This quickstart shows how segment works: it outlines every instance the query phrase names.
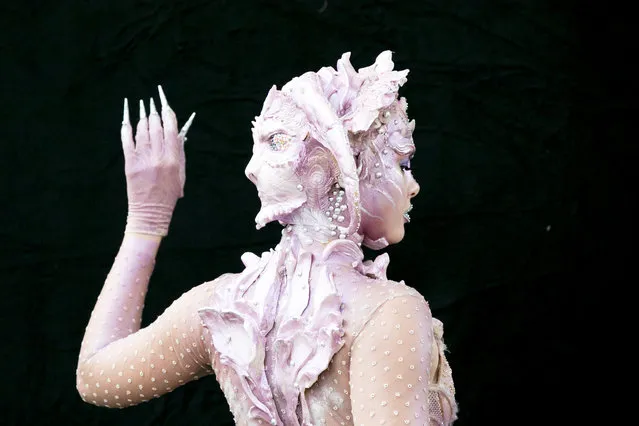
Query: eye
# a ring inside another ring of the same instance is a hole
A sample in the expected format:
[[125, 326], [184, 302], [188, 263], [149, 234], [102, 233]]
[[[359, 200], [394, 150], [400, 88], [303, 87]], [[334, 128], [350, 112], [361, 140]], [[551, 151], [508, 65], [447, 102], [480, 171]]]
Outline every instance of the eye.
[[281, 151], [287, 148], [288, 145], [292, 139], [292, 137], [283, 133], [278, 133], [271, 135], [268, 139], [270, 148], [274, 151]]
[[410, 164], [410, 160], [405, 160], [401, 162], [400, 163], [400, 168], [404, 171], [411, 171], [412, 169]]

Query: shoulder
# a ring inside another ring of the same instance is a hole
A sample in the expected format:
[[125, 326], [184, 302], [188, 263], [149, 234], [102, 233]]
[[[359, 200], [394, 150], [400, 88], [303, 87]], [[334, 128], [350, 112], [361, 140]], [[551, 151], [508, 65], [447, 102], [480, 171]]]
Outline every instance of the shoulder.
[[406, 285], [402, 282], [396, 282], [388, 281], [388, 290], [370, 315], [370, 319], [363, 326], [367, 326], [374, 317], [379, 320], [396, 321], [400, 321], [406, 324], [414, 324], [421, 328], [425, 326], [431, 331], [433, 327], [433, 321], [429, 305], [423, 296], [415, 289]]
[[361, 290], [353, 309], [359, 311], [359, 325], [352, 335], [357, 339], [359, 335], [373, 329], [381, 327], [385, 328], [389, 324], [394, 327], [405, 328], [407, 332], [416, 333], [431, 341], [433, 332], [433, 320], [429, 305], [425, 299], [419, 292], [402, 281], [398, 282], [390, 280], [370, 279], [364, 277], [360, 283]]
[[402, 287], [402, 291], [398, 291], [388, 297], [375, 309], [351, 344], [350, 351], [350, 362], [351, 392], [354, 406], [360, 406], [376, 396], [384, 401], [381, 405], [375, 404], [374, 410], [378, 418], [395, 418], [402, 411], [405, 420], [427, 411], [427, 398], [420, 401], [416, 401], [427, 394], [432, 370], [433, 348], [433, 328], [432, 317], [427, 302], [419, 293]]
[[177, 299], [172, 303], [170, 308], [188, 307], [196, 311], [201, 308], [209, 305], [214, 296], [214, 293], [235, 280], [238, 274], [227, 273], [220, 276], [213, 280], [205, 282], [193, 287], [185, 292]]
[[386, 279], [372, 278], [364, 276], [360, 276], [357, 283], [358, 290], [357, 294], [360, 301], [362, 297], [371, 301], [370, 305], [371, 311], [379, 311], [383, 312], [383, 306], [403, 305], [407, 306], [410, 305], [416, 308], [420, 306], [428, 307], [428, 303], [420, 292], [412, 287], [406, 285], [404, 281], [395, 281]]

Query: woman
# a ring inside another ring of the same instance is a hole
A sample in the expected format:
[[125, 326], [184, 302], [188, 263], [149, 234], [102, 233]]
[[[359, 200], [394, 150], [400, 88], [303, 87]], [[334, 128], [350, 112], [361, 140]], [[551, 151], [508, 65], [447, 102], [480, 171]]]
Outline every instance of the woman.
[[125, 157], [129, 211], [124, 240], [93, 311], [81, 348], [77, 373], [77, 388], [85, 402], [108, 407], [125, 407], [157, 397], [189, 381], [215, 373], [238, 424], [308, 425], [451, 424], [457, 415], [450, 369], [445, 359], [441, 323], [432, 317], [427, 303], [416, 290], [386, 278], [388, 255], [381, 255], [373, 262], [364, 260], [360, 244], [376, 249], [401, 241], [418, 186], [410, 171], [410, 161], [415, 149], [412, 138], [414, 122], [408, 122], [406, 101], [397, 94], [409, 71], [394, 71], [390, 52], [383, 52], [372, 66], [355, 71], [345, 53], [334, 68], [328, 67], [295, 78], [280, 89], [271, 88], [260, 115], [253, 123], [254, 154], [245, 171], [258, 190], [262, 208], [256, 216], [257, 229], [276, 219], [284, 227], [279, 245], [259, 257], [250, 253], [243, 254], [244, 272], [225, 275], [187, 291], [148, 327], [139, 328], [142, 305], [161, 238], [166, 236], [174, 206], [182, 194], [185, 177], [183, 144], [193, 116], [178, 134], [176, 119], [160, 87], [161, 118], [151, 101], [148, 119], [142, 103], [134, 142], [126, 101], [121, 135]]

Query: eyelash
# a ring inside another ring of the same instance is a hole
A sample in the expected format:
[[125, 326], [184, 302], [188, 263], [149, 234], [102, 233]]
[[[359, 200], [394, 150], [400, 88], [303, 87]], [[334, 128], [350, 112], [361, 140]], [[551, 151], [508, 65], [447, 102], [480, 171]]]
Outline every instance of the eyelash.
[[412, 171], [413, 169], [411, 166], [409, 161], [404, 162], [400, 163], [400, 168], [404, 171]]

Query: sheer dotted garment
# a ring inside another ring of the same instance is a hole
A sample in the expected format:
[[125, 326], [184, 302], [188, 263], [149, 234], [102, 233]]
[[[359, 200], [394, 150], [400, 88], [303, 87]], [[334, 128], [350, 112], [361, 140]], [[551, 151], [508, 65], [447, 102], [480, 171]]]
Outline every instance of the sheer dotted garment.
[[[444, 355], [442, 323], [431, 317], [428, 305], [419, 293], [403, 284], [364, 276], [342, 265], [336, 272], [336, 284], [343, 298], [344, 345], [333, 357], [328, 367], [304, 394], [311, 419], [300, 423], [306, 425], [450, 425], [456, 418], [456, 408], [451, 371]], [[77, 373], [77, 387], [82, 399], [95, 405], [118, 408], [134, 405], [162, 395], [189, 381], [215, 373], [238, 425], [251, 425], [245, 415], [252, 405], [250, 397], [234, 384], [234, 371], [220, 364], [219, 355], [212, 347], [210, 337], [197, 311], [207, 306], [217, 286], [237, 276], [228, 274], [186, 292], [149, 326], [139, 330], [140, 317], [148, 279], [153, 265], [152, 258], [142, 252], [132, 253], [125, 257], [120, 256], [106, 282], [87, 329], [80, 356]]]
[[447, 425], [452, 424], [456, 417], [456, 408], [452, 375], [444, 354], [442, 322], [431, 318], [429, 306], [417, 291], [401, 283], [365, 277], [347, 278], [354, 275], [353, 271], [344, 270], [340, 275], [345, 278], [337, 281], [344, 300], [345, 345], [333, 358], [328, 369], [321, 374], [316, 384], [307, 393], [315, 425]]

